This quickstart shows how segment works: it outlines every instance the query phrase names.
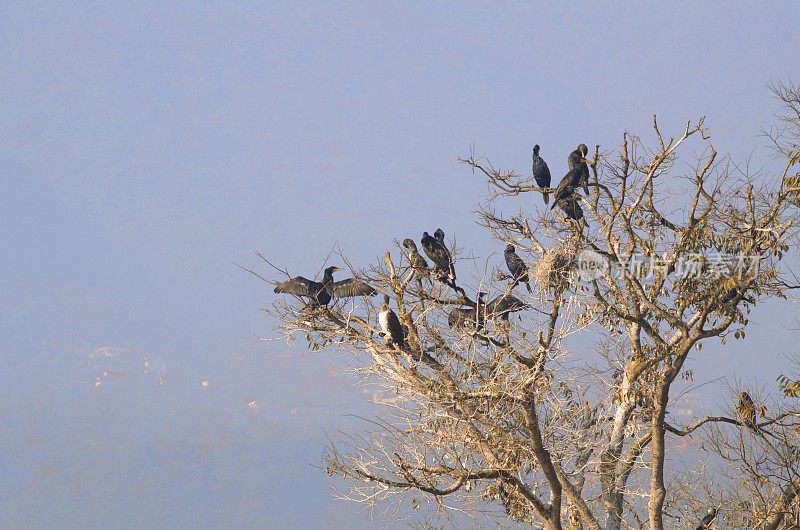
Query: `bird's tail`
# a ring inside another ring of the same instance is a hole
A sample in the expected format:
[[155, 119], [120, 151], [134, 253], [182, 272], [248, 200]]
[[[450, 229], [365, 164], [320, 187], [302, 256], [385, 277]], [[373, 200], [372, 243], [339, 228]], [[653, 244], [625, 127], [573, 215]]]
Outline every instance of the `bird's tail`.
[[531, 289], [529, 281], [526, 281], [525, 284], [527, 289], [530, 295], [531, 293], [532, 295], [532, 289]]
[[544, 192], [543, 195], [543, 200], [546, 205], [549, 203], [549, 194], [546, 192]]

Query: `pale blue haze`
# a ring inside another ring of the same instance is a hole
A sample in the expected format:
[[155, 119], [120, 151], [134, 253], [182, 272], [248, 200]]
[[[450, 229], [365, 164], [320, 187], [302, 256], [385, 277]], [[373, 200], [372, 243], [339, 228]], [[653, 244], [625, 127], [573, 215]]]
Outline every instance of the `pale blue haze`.
[[[500, 167], [529, 171], [531, 147], [538, 142], [556, 180], [563, 174], [567, 155], [579, 142], [613, 149], [625, 129], [645, 134], [656, 112], [665, 132], [677, 133], [684, 121], [706, 115], [716, 149], [770, 170], [776, 166], [758, 132], [779, 110], [766, 85], [798, 74], [800, 5], [793, 3], [668, 2], [663, 4], [398, 2], [324, 3], [4, 2], [0, 7], [0, 333], [0, 528], [361, 527], [370, 516], [330, 498], [325, 484], [341, 485], [315, 468], [327, 432], [358, 425], [347, 413], [369, 414], [366, 395], [346, 377], [329, 371], [346, 361], [326, 353], [303, 356], [302, 347], [257, 340], [274, 335], [260, 310], [275, 297], [269, 288], [230, 263], [260, 267], [251, 251], [259, 249], [295, 274], [313, 275], [336, 241], [356, 266], [378, 261], [394, 238], [415, 237], [439, 226], [482, 259], [502, 250], [473, 225], [473, 211], [486, 186], [455, 160], [473, 143]], [[728, 375], [768, 389], [796, 346], [793, 309], [777, 305], [757, 310], [747, 339], [722, 349], [707, 348], [694, 364], [696, 383]], [[87, 354], [103, 346], [128, 350], [90, 362]], [[698, 391], [709, 409], [721, 402], [711, 386]], [[513, 209], [541, 207], [540, 196], [509, 203]]]

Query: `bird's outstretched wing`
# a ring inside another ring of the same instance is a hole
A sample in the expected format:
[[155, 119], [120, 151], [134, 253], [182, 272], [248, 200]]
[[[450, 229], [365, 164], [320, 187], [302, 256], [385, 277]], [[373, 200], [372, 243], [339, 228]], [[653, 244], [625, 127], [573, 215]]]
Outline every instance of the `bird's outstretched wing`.
[[285, 293], [300, 296], [314, 296], [321, 286], [322, 285], [318, 283], [301, 276], [295, 277], [278, 284], [274, 289], [274, 293]]
[[336, 297], [341, 297], [372, 296], [376, 294], [377, 290], [365, 283], [355, 279], [356, 278], [351, 278], [331, 283], [331, 289]]

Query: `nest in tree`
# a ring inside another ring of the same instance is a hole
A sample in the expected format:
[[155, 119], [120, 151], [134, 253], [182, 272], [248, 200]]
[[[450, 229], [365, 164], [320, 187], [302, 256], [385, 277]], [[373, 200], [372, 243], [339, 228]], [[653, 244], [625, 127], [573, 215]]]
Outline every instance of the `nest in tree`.
[[576, 262], [574, 252], [569, 251], [559, 245], [549, 250], [536, 262], [534, 276], [536, 283], [543, 288], [548, 289], [563, 290], [567, 285]]

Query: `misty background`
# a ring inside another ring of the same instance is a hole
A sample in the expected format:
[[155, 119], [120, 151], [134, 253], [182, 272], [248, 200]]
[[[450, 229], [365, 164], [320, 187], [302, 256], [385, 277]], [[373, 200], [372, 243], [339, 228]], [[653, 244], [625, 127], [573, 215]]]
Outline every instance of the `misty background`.
[[[761, 132], [780, 110], [767, 85], [797, 75], [800, 5], [793, 3], [668, 2], [656, 6], [616, 3], [342, 3], [173, 2], [107, 3], [5, 2], [0, 5], [0, 327], [0, 527], [9, 528], [198, 527], [365, 527], [373, 514], [334, 499], [325, 486], [343, 486], [316, 468], [327, 433], [362, 432], [366, 426], [351, 414], [371, 416], [370, 394], [340, 372], [350, 360], [334, 352], [307, 353], [302, 346], [278, 341], [261, 309], [275, 299], [271, 287], [234, 266], [234, 261], [277, 279], [252, 253], [257, 249], [294, 275], [314, 276], [335, 243], [356, 267], [378, 262], [393, 242], [441, 227], [480, 263], [502, 265], [501, 247], [474, 224], [473, 210], [486, 191], [485, 181], [456, 160], [473, 146], [498, 166], [529, 175], [531, 148], [537, 142], [556, 180], [566, 172], [566, 156], [579, 142], [613, 151], [626, 130], [650, 140], [653, 113], [666, 137], [680, 134], [686, 122], [704, 116], [716, 150], [772, 180], [780, 167]], [[698, 411], [727, 408], [727, 379], [776, 397], [775, 376], [793, 367], [787, 357], [796, 353], [796, 308], [772, 302], [754, 310], [746, 340], [705, 348], [691, 361]], [[543, 206], [539, 194], [511, 201], [510, 211], [534, 212]], [[483, 272], [467, 263], [459, 267], [459, 279]], [[684, 156], [673, 171], [688, 170], [693, 160]]]

